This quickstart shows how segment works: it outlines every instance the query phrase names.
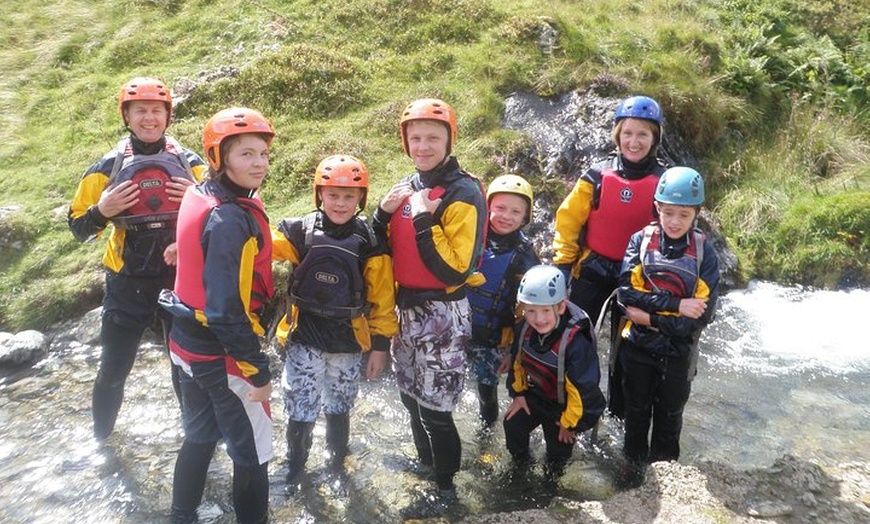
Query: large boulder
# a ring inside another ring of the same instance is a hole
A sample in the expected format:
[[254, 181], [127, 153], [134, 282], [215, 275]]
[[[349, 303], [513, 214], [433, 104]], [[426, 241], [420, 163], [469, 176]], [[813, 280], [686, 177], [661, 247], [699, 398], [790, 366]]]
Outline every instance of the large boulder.
[[49, 339], [43, 334], [37, 331], [31, 330], [27, 330], [16, 334], [4, 333], [0, 333], [0, 369], [12, 369], [33, 363], [44, 357], [47, 353], [49, 345]]

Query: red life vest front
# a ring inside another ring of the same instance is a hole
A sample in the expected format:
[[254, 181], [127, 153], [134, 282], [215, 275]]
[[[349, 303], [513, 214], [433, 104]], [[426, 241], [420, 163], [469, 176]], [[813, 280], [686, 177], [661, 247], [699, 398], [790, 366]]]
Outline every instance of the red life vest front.
[[172, 137], [166, 137], [166, 145], [164, 150], [151, 155], [134, 154], [129, 137], [121, 140], [116, 147], [117, 153], [108, 184], [110, 188], [129, 180], [139, 188], [139, 198], [136, 204], [122, 213], [112, 218], [113, 224], [117, 227], [133, 231], [159, 228], [174, 227], [180, 204], [169, 199], [166, 190], [166, 183], [175, 178], [181, 178], [196, 182], [181, 146]]
[[[390, 221], [390, 245], [393, 257], [394, 276], [397, 282], [404, 287], [414, 289], [443, 289], [450, 287], [440, 280], [430, 271], [422, 260], [416, 240], [416, 232], [411, 211], [410, 196], [401, 203], [397, 211], [392, 214]], [[446, 192], [442, 186], [435, 186], [430, 193], [430, 200], [439, 198]]]
[[622, 261], [630, 236], [654, 220], [654, 196], [659, 177], [651, 175], [638, 179], [627, 179], [620, 176], [611, 168], [606, 168], [601, 173], [600, 194], [597, 207], [591, 210], [586, 224], [585, 243], [591, 250], [611, 260]]
[[203, 193], [201, 185], [188, 191], [181, 204], [177, 232], [178, 254], [178, 265], [174, 291], [180, 300], [189, 307], [199, 312], [204, 311], [206, 303], [205, 290], [203, 285], [204, 257], [201, 241], [205, 222], [211, 210], [220, 205], [238, 205], [249, 211], [259, 227], [259, 231], [254, 233], [258, 238], [259, 251], [254, 259], [249, 306], [249, 313], [258, 311], [273, 295], [274, 291], [271, 262], [272, 244], [269, 223], [262, 202], [258, 197], [252, 198], [237, 197], [222, 199], [213, 195]]

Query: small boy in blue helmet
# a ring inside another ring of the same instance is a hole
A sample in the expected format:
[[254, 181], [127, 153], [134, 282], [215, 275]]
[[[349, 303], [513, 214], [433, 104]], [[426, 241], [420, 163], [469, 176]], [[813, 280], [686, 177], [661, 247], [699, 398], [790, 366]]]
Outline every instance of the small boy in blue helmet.
[[507, 449], [515, 460], [521, 463], [529, 459], [529, 436], [536, 427], [541, 426], [545, 438], [547, 463], [557, 474], [571, 457], [577, 434], [594, 427], [605, 409], [605, 399], [599, 387], [600, 371], [595, 340], [588, 317], [583, 310], [567, 300], [566, 284], [563, 273], [556, 266], [538, 265], [528, 270], [520, 283], [517, 299], [523, 310], [523, 320], [519, 326], [511, 349], [512, 365], [508, 372], [507, 385], [509, 394], [513, 399], [505, 414], [504, 426]]

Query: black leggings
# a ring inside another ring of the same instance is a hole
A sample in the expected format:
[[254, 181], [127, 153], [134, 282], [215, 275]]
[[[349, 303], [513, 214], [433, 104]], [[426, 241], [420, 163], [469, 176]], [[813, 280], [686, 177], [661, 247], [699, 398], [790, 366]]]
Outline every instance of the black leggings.
[[[95, 436], [100, 439], [105, 438], [112, 432], [123, 401], [125, 383], [132, 369], [145, 328], [137, 328], [121, 325], [116, 322], [113, 315], [103, 315], [100, 338], [102, 347], [99, 370], [94, 383], [92, 399], [92, 406]], [[180, 391], [176, 366], [170, 365], [173, 387], [180, 404]], [[168, 332], [171, 324], [166, 317], [160, 316], [165, 342], [168, 338]]]
[[415, 399], [401, 392], [400, 396], [403, 404], [408, 410], [410, 415], [412, 433], [420, 461], [425, 464], [432, 465], [435, 472], [438, 487], [445, 490], [453, 488], [453, 477], [460, 468], [461, 460], [461, 441], [453, 419], [452, 412], [436, 411], [420, 406]]
[[[172, 512], [177, 515], [194, 516], [197, 508], [200, 505], [205, 486], [207, 471], [216, 446], [216, 442], [204, 443], [195, 443], [185, 440], [176, 461], [173, 486]], [[234, 465], [233, 478], [233, 502], [237, 521], [241, 524], [260, 524], [268, 521], [268, 499], [269, 493], [268, 462], [255, 467], [243, 467]]]

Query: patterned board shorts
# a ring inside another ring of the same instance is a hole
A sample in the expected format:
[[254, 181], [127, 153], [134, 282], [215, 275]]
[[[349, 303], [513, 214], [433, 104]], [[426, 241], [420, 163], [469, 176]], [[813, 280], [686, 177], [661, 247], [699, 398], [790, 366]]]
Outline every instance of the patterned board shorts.
[[289, 342], [287, 348], [287, 354], [282, 381], [284, 393], [285, 410], [290, 420], [305, 422], [312, 422], [316, 420], [322, 408], [325, 414], [330, 415], [348, 413], [352, 408], [358, 395], [361, 370], [361, 353], [328, 353], [306, 345]]
[[471, 335], [470, 308], [467, 299], [456, 301], [429, 301], [414, 307], [398, 310], [400, 333], [393, 340], [392, 347], [393, 369], [396, 375], [399, 389], [413, 398], [422, 406], [437, 411], [451, 411], [456, 407], [464, 387], [466, 359], [466, 348]]

